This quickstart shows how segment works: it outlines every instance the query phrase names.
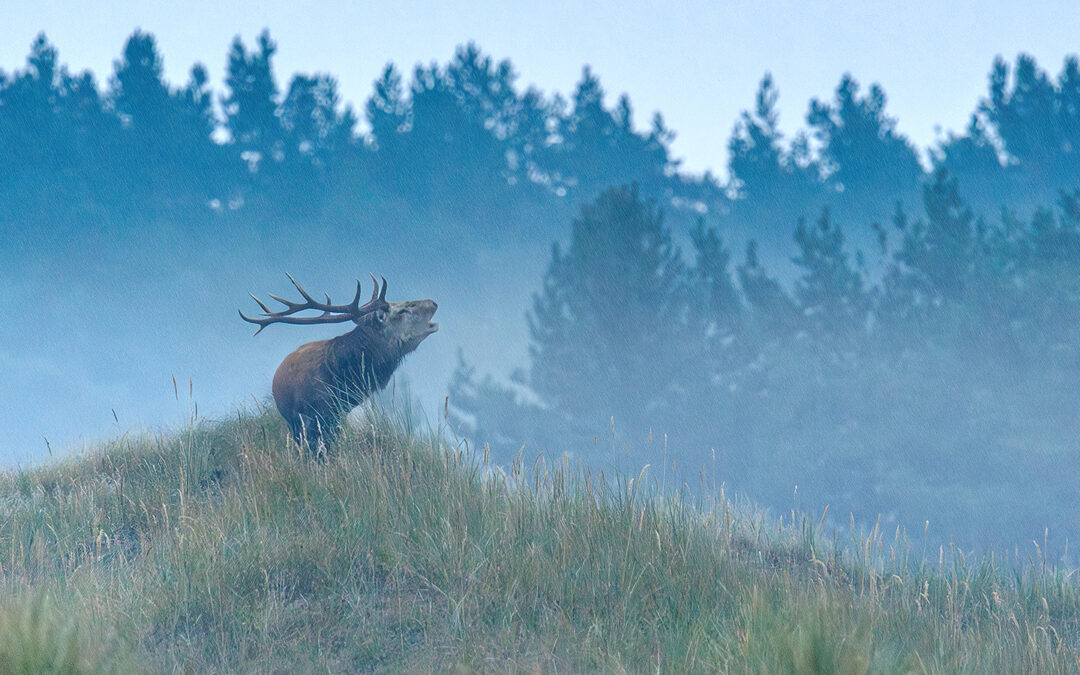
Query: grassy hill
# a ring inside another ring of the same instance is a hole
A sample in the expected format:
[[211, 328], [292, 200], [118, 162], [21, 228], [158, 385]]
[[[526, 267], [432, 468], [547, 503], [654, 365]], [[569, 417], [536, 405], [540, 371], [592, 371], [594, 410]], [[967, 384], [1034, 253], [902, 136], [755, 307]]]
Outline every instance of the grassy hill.
[[966, 560], [961, 551], [922, 553], [901, 534], [853, 528], [847, 539], [822, 540], [819, 518], [794, 514], [778, 521], [721, 497], [706, 500], [686, 487], [662, 495], [647, 471], [633, 477], [600, 477], [567, 462], [528, 458], [503, 474], [485, 469], [481, 459], [412, 432], [382, 415], [346, 436], [337, 454], [320, 463], [298, 455], [275, 412], [200, 423], [183, 432], [156, 438], [122, 438], [86, 454], [37, 469], [0, 474], [0, 672], [254, 672], [375, 671], [854, 673], [877, 672], [1080, 672], [1080, 585], [1075, 575], [1054, 570], [1039, 558]]

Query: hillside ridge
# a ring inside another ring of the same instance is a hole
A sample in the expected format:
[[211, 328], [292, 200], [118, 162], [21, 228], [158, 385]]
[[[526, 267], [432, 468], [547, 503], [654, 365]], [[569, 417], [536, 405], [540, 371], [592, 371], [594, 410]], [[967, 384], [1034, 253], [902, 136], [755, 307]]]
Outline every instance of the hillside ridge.
[[821, 537], [822, 516], [792, 514], [778, 520], [723, 495], [697, 494], [689, 487], [663, 493], [647, 467], [635, 476], [606, 477], [564, 458], [531, 457], [496, 471], [446, 433], [409, 431], [409, 420], [377, 411], [344, 435], [334, 455], [319, 463], [298, 453], [276, 413], [242, 411], [229, 420], [192, 421], [191, 428], [159, 436], [121, 437], [85, 454], [34, 469], [0, 474], [0, 670], [7, 672], [163, 672], [420, 671], [787, 672], [1075, 672], [1080, 669], [1080, 591], [1075, 577], [1032, 555], [1011, 561], [921, 552], [905, 536], [852, 526], [850, 542]]

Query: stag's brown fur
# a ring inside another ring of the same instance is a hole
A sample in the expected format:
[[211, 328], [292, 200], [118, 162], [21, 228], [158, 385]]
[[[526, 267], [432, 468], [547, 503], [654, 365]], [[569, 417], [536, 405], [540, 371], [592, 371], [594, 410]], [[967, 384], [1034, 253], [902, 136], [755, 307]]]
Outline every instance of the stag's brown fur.
[[[286, 310], [272, 312], [255, 297], [264, 312], [261, 318], [252, 319], [240, 314], [245, 321], [260, 325], [260, 331], [271, 323], [312, 324], [352, 321], [357, 325], [352, 331], [332, 339], [306, 343], [286, 357], [275, 373], [272, 389], [277, 408], [288, 424], [292, 436], [299, 444], [317, 448], [320, 439], [328, 440], [345, 414], [372, 394], [385, 387], [401, 360], [439, 327], [431, 319], [438, 307], [434, 301], [385, 302], [386, 283], [384, 278], [381, 293], [376, 281], [371, 300], [363, 306], [359, 305], [360, 289], [358, 281], [356, 298], [348, 305], [332, 305], [328, 296], [326, 303], [317, 302], [290, 276], [305, 302], [294, 302], [271, 296], [286, 305]], [[307, 310], [324, 311], [320, 317], [295, 316]]]
[[414, 350], [424, 338], [437, 330], [437, 326], [428, 322], [438, 307], [431, 299], [401, 303], [388, 303], [389, 309], [383, 314], [369, 314], [360, 319], [356, 328], [346, 334], [332, 339], [307, 343], [286, 357], [275, 373], [272, 391], [278, 410], [286, 420], [294, 437], [301, 443], [306, 435], [309, 442], [332, 433], [342, 415], [361, 403], [371, 394], [384, 388], [405, 355]]

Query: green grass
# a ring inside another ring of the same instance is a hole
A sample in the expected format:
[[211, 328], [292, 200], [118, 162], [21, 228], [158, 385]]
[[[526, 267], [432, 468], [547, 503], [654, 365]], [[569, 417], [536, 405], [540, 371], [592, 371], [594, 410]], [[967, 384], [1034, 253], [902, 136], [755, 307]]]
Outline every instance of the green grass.
[[722, 497], [707, 499], [686, 488], [661, 494], [649, 472], [608, 480], [563, 460], [520, 461], [506, 476], [486, 470], [480, 460], [378, 415], [346, 435], [333, 457], [312, 462], [286, 443], [285, 426], [274, 413], [245, 415], [159, 438], [126, 438], [43, 468], [0, 475], [0, 672], [330, 672], [371, 671], [858, 673], [870, 672], [1001, 673], [1080, 671], [1080, 585], [1074, 575], [1053, 569], [1041, 559], [968, 561], [958, 550], [924, 555], [901, 534], [852, 528], [847, 540], [823, 540], [819, 518], [790, 514], [782, 523]]

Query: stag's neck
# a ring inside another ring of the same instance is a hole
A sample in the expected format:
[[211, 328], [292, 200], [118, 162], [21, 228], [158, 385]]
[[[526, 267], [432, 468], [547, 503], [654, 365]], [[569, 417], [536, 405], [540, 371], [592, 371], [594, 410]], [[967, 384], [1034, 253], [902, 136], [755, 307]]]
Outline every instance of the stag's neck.
[[386, 386], [394, 371], [402, 359], [401, 355], [383, 345], [377, 336], [371, 335], [361, 325], [350, 332], [332, 339], [329, 346], [329, 365], [336, 375], [351, 386], [360, 386], [364, 395]]

